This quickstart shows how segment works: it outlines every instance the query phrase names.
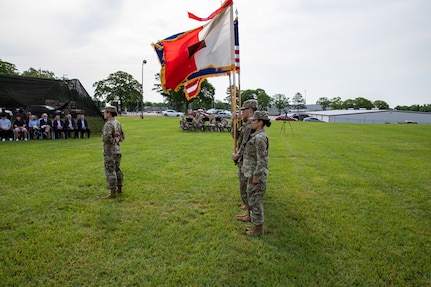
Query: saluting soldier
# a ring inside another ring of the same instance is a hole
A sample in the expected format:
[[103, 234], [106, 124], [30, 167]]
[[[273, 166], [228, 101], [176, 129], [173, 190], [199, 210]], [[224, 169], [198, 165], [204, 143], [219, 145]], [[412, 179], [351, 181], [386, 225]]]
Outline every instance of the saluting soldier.
[[104, 166], [107, 185], [110, 189], [110, 194], [102, 198], [109, 199], [116, 198], [117, 193], [122, 193], [123, 179], [123, 174], [120, 168], [121, 158], [120, 142], [122, 142], [125, 138], [121, 125], [115, 118], [117, 111], [116, 107], [109, 106], [104, 109], [104, 117], [106, 121], [103, 128], [102, 137], [103, 144]]

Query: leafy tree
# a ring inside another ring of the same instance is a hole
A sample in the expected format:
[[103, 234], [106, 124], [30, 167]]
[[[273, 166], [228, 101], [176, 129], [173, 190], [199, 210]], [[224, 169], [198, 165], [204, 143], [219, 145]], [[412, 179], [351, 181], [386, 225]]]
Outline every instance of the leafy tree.
[[345, 100], [342, 104], [342, 106], [344, 109], [355, 108], [356, 104], [356, 101], [352, 99], [349, 99]]
[[38, 78], [51, 79], [56, 79], [55, 74], [52, 72], [47, 70], [43, 70], [41, 69], [37, 70], [33, 68], [30, 68], [26, 71], [25, 71], [21, 74], [22, 76]]
[[0, 74], [13, 75], [17, 76], [19, 74], [17, 69], [15, 65], [11, 63], [3, 61], [0, 58]]
[[257, 97], [256, 90], [246, 89], [248, 90], [242, 90], [241, 93], [241, 106], [246, 101], [250, 99], [254, 99], [257, 100]]
[[182, 88], [177, 92], [176, 92], [172, 90], [167, 93], [164, 91], [161, 84], [160, 73], [156, 73], [155, 76], [156, 83], [154, 85], [153, 90], [160, 94], [164, 97], [165, 101], [165, 103], [169, 105], [168, 106], [173, 108], [178, 111], [180, 110], [180, 103], [185, 101], [185, 96]]
[[[241, 92], [241, 95], [237, 86], [235, 86], [236, 92], [237, 101], [236, 102], [236, 107], [239, 108], [246, 99], [244, 99], [244, 95], [242, 93], [244, 92]], [[227, 109], [231, 109], [232, 108], [231, 97], [231, 91], [235, 91], [233, 89], [233, 84], [230, 88], [229, 85], [226, 89], [227, 98], [226, 96], [224, 99], [225, 100], [227, 104], [228, 102], [229, 108]], [[238, 102], [238, 97], [240, 93], [241, 99], [241, 103]]]
[[420, 105], [414, 105], [410, 106], [410, 111], [419, 111], [420, 109]]
[[159, 93], [164, 97], [167, 104], [173, 108], [178, 111], [182, 110], [184, 107], [187, 112], [189, 106], [192, 102], [195, 103], [200, 104], [204, 106], [210, 106], [213, 101], [214, 101], [215, 89], [206, 79], [201, 83], [201, 89], [198, 96], [189, 101], [186, 99], [183, 85], [177, 91], [171, 90], [167, 93], [163, 90], [160, 79], [160, 72], [155, 74], [156, 83], [152, 89]]
[[132, 106], [138, 103], [142, 104], [142, 85], [138, 81], [134, 79], [132, 75], [122, 71], [118, 71], [118, 72], [110, 74], [107, 79], [102, 80], [94, 83], [92, 87], [96, 87], [94, 97], [104, 99], [108, 102], [119, 102], [119, 109], [122, 110], [127, 106]]
[[330, 100], [330, 107], [335, 110], [338, 110], [343, 108], [343, 103], [340, 97], [334, 97], [334, 98]]
[[362, 97], [357, 97], [359, 98], [355, 98], [355, 108], [360, 109], [360, 108], [364, 108], [369, 110], [373, 108], [374, 106], [374, 104], [369, 100]]
[[257, 94], [258, 105], [260, 110], [269, 110], [267, 109], [271, 108], [272, 98], [262, 89], [258, 89], [256, 90]]
[[317, 104], [321, 106], [323, 110], [325, 110], [329, 107], [331, 106], [331, 101], [326, 97], [321, 97], [316, 101], [316, 105]]
[[431, 104], [427, 104], [429, 105], [425, 105], [421, 106], [419, 111], [422, 112], [431, 112]]
[[298, 93], [294, 94], [296, 95], [292, 98], [292, 105], [295, 110], [305, 109], [306, 108], [305, 104], [305, 100], [302, 95], [302, 94], [298, 92]]
[[258, 102], [258, 109], [262, 110], [266, 110], [271, 107], [272, 98], [266, 94], [265, 90], [259, 88], [255, 90], [253, 90], [249, 89], [241, 91], [241, 104], [245, 101], [249, 99], [256, 99]]
[[396, 106], [395, 109], [398, 110], [414, 111], [425, 112], [431, 112], [431, 105], [429, 104], [425, 105], [422, 106], [420, 105], [404, 106]]
[[210, 107], [214, 100], [215, 90], [214, 86], [205, 79], [201, 84], [201, 88], [200, 92], [197, 97], [196, 97], [189, 101], [189, 103], [190, 103], [195, 107], [197, 106], [198, 108], [203, 107]]
[[398, 110], [410, 110], [410, 107], [408, 106], [396, 106], [395, 109]]
[[229, 102], [225, 102], [218, 100], [216, 100], [214, 104], [214, 108], [216, 109], [225, 110], [230, 110], [231, 108], [231, 104], [230, 106]]
[[389, 109], [389, 105], [384, 101], [380, 100], [375, 100], [373, 104], [374, 106], [375, 107], [382, 110]]
[[279, 113], [281, 114], [282, 110], [286, 115], [288, 111], [290, 106], [289, 102], [289, 98], [288, 98], [283, 94], [277, 94], [273, 96], [273, 102]]

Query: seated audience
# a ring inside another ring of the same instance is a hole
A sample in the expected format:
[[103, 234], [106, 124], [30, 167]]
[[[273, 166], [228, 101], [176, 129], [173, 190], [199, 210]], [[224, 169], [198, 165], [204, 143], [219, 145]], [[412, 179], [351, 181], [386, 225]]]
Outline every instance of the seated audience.
[[56, 115], [53, 121], [52, 122], [52, 127], [54, 131], [55, 137], [57, 139], [61, 138], [61, 133], [65, 133], [65, 127], [63, 122], [60, 118], [60, 115]]
[[13, 140], [13, 133], [11, 121], [7, 118], [7, 114], [3, 112], [2, 114], [1, 112], [0, 125], [0, 136], [2, 140], [2, 141], [6, 141], [6, 138], [9, 138], [9, 142]]
[[230, 128], [229, 125], [228, 120], [224, 117], [222, 117], [220, 122], [219, 125], [219, 129], [220, 131], [224, 131], [226, 129], [230, 130], [228, 129]]
[[44, 113], [39, 121], [39, 126], [43, 134], [43, 138], [47, 138], [50, 139], [51, 137], [52, 122], [48, 119], [48, 115], [45, 113]]
[[187, 129], [186, 126], [186, 121], [184, 117], [185, 116], [181, 116], [180, 121], [180, 127], [182, 130], [186, 130]]
[[32, 115], [29, 120], [28, 125], [29, 130], [30, 134], [30, 138], [35, 139], [37, 138], [36, 134], [39, 134], [35, 132], [39, 130], [39, 121], [36, 116], [37, 115]]
[[195, 131], [196, 127], [196, 121], [193, 115], [188, 115], [186, 119], [186, 126], [188, 130], [192, 130], [194, 129]]
[[21, 134], [23, 135], [25, 141], [27, 141], [27, 136], [28, 132], [26, 126], [27, 126], [25, 120], [23, 120], [21, 115], [19, 114], [18, 113], [15, 117], [15, 120], [13, 126], [14, 126], [15, 138], [18, 142]]
[[64, 123], [66, 135], [66, 138], [70, 138], [71, 137], [71, 133], [74, 133], [74, 138], [76, 138], [78, 134], [76, 133], [78, 132], [76, 128], [75, 120], [72, 118], [71, 114], [67, 114]]
[[78, 133], [80, 134], [82, 138], [84, 138], [84, 134], [87, 133], [87, 138], [90, 138], [90, 128], [89, 128], [87, 120], [86, 121], [85, 116], [84, 114], [80, 114], [79, 116], [78, 114], [77, 125]]
[[197, 114], [196, 119], [196, 130], [203, 131], [205, 130], [205, 121], [206, 123], [204, 115], [200, 114]]

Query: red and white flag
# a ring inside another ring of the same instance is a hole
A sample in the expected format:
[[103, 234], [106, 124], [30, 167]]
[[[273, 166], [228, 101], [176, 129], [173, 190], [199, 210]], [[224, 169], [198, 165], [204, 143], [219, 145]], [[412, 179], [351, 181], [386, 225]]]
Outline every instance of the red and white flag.
[[[211, 20], [203, 26], [197, 28], [192, 30], [174, 35], [163, 40], [153, 44], [162, 66], [161, 71], [161, 78], [162, 86], [165, 90], [176, 90], [183, 85], [200, 88], [200, 82], [208, 77], [224, 75], [235, 69], [235, 63], [232, 57], [233, 42], [232, 37], [233, 26], [232, 11], [233, 2], [229, 0], [220, 8], [211, 15]], [[189, 97], [192, 94], [190, 89]]]

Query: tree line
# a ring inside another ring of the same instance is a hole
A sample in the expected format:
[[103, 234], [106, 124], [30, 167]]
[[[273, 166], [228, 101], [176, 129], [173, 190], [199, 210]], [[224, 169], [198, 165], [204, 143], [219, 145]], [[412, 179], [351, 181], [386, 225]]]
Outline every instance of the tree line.
[[28, 69], [28, 70], [21, 73], [19, 73], [18, 69], [17, 69], [15, 64], [3, 61], [0, 58], [0, 74], [4, 74], [9, 75], [18, 76], [33, 77], [38, 78], [53, 79], [57, 79], [54, 73], [50, 71], [46, 70], [32, 68], [32, 67]]
[[[181, 87], [176, 91], [164, 91], [161, 86], [159, 73], [155, 74], [155, 83], [152, 90], [162, 95], [164, 101], [161, 103], [143, 102], [142, 93], [142, 84], [131, 75], [123, 71], [118, 71], [110, 74], [106, 79], [99, 80], [93, 84], [95, 91], [93, 96], [94, 100], [102, 101], [102, 104], [109, 103], [114, 104], [121, 110], [135, 111], [143, 110], [144, 106], [167, 106], [179, 111], [187, 111], [188, 109], [207, 108], [230, 110], [232, 105], [230, 95], [234, 90], [241, 95], [241, 103], [236, 102], [235, 105], [239, 108], [243, 102], [249, 99], [254, 99], [258, 100], [260, 110], [265, 110], [274, 107], [281, 113], [286, 113], [290, 111], [301, 110], [306, 108], [306, 102], [301, 93], [295, 93], [292, 98], [288, 97], [284, 94], [276, 94], [270, 97], [263, 88], [249, 89], [238, 91], [237, 87], [227, 87], [226, 92], [226, 97], [221, 101], [215, 99], [215, 88], [208, 80], [204, 80], [201, 86], [201, 90], [196, 98], [189, 100], [186, 99], [183, 87]], [[371, 101], [362, 97], [342, 101], [340, 97], [334, 97], [332, 100], [325, 97], [321, 97], [315, 102], [324, 110], [331, 109], [335, 110], [340, 109], [390, 109], [389, 105], [384, 100], [379, 100]], [[51, 79], [60, 79], [52, 72], [47, 70], [31, 68], [24, 72], [20, 73], [14, 64], [0, 60], [0, 74]], [[396, 106], [395, 110], [405, 110], [423, 112], [431, 112], [431, 104], [426, 105]]]

